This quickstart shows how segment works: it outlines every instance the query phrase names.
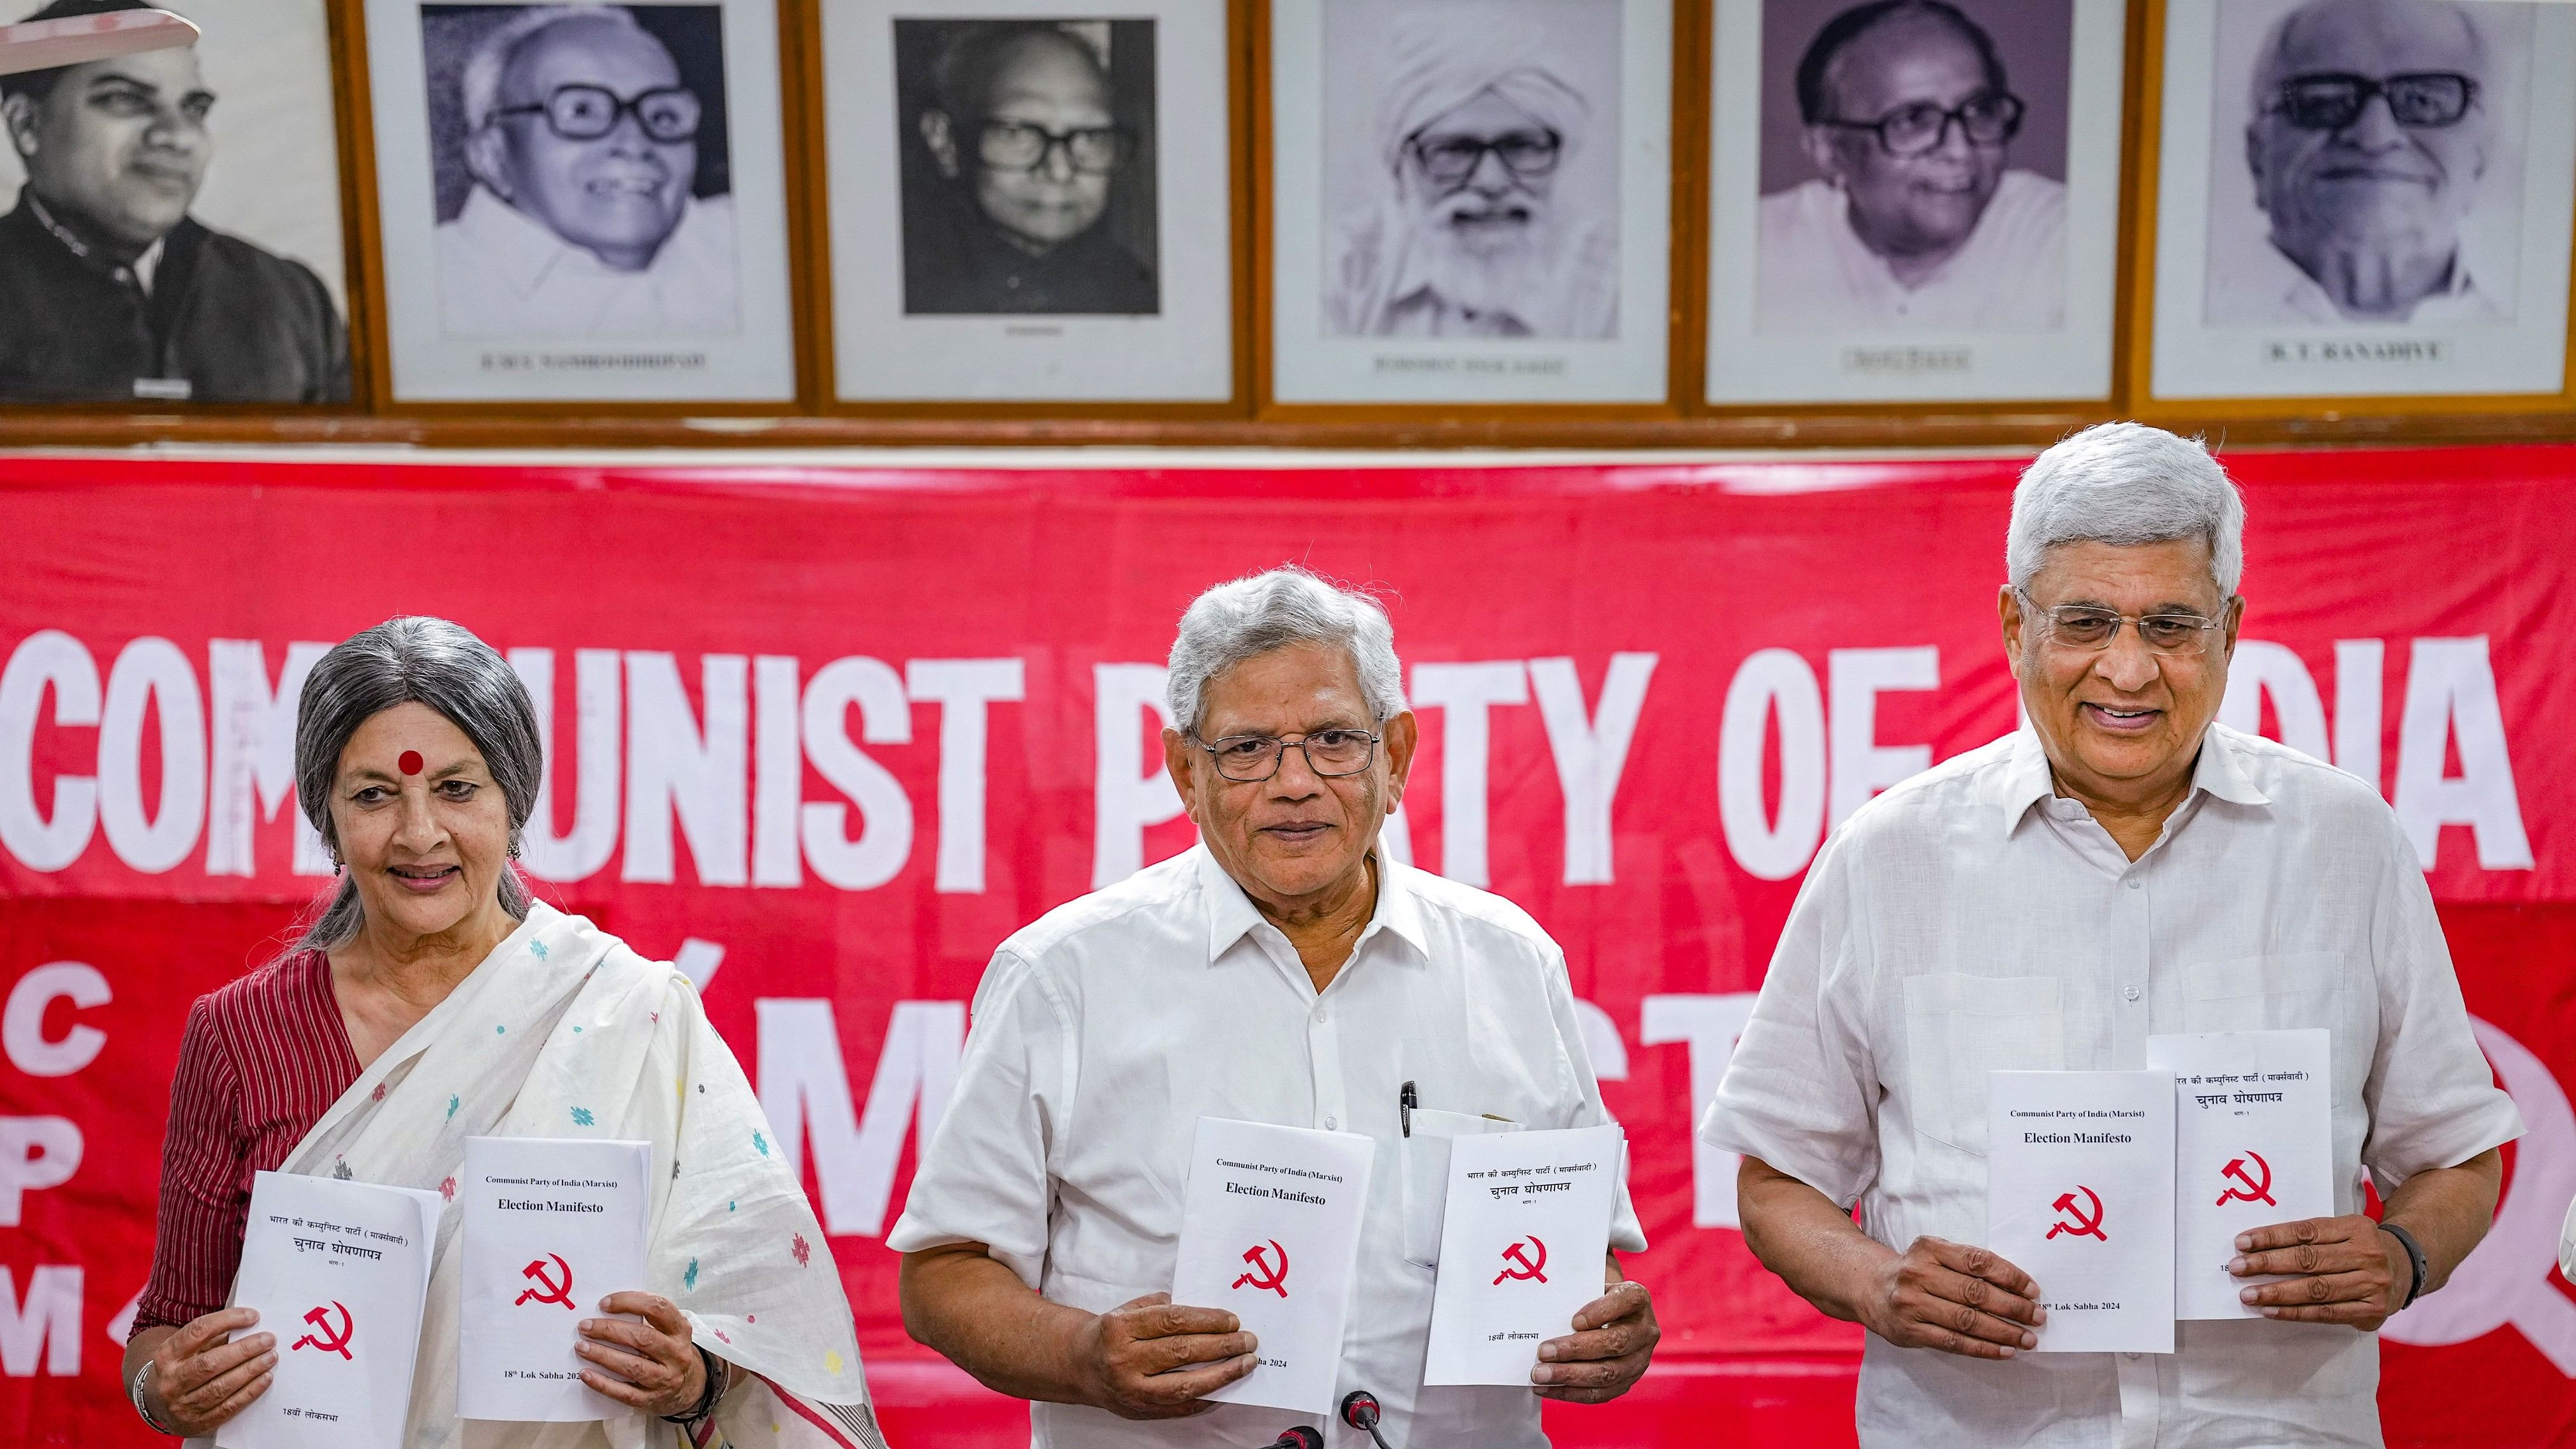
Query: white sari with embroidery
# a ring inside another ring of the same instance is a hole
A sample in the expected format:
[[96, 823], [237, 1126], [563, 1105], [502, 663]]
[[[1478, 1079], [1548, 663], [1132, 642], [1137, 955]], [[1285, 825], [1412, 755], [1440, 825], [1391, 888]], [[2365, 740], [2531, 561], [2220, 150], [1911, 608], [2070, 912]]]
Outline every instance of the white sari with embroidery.
[[[295, 1147], [281, 1171], [440, 1191], [453, 1203], [465, 1138], [486, 1135], [650, 1141], [653, 1183], [646, 1288], [677, 1303], [701, 1346], [751, 1374], [726, 1396], [715, 1419], [724, 1439], [741, 1449], [880, 1449], [848, 1306], [821, 1229], [735, 1058], [708, 1022], [691, 981], [668, 964], [648, 961], [588, 921], [541, 904], [451, 995], [372, 1064]], [[460, 1420], [455, 1413], [460, 1292], [458, 1212], [442, 1218], [406, 1434], [407, 1449], [635, 1449], [679, 1443], [677, 1429], [638, 1413], [599, 1423], [550, 1424]]]

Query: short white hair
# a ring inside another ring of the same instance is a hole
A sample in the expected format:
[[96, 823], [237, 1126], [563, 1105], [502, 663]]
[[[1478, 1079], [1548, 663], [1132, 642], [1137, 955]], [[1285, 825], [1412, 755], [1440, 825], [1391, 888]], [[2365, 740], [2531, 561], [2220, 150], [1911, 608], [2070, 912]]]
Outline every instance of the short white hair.
[[556, 26], [578, 20], [600, 20], [639, 34], [648, 34], [627, 8], [601, 4], [532, 5], [486, 33], [469, 56], [461, 72], [460, 85], [464, 117], [469, 134], [485, 130], [499, 110], [502, 83], [508, 68], [526, 42]]
[[2026, 590], [2053, 548], [2070, 543], [2097, 542], [2121, 548], [2192, 538], [2207, 546], [2212, 577], [2223, 597], [2234, 597], [2242, 580], [2245, 510], [2238, 489], [2201, 442], [2136, 422], [2113, 422], [2085, 429], [2048, 448], [2023, 472], [2014, 492], [2005, 558], [2012, 587]]
[[1364, 701], [1376, 724], [1404, 712], [1401, 666], [1393, 647], [1391, 623], [1383, 608], [1366, 593], [1339, 587], [1306, 569], [1291, 565], [1243, 577], [1205, 590], [1185, 611], [1168, 662], [1167, 697], [1177, 729], [1196, 735], [1208, 682], [1241, 662], [1287, 647], [1318, 644], [1345, 649], [1355, 665]]

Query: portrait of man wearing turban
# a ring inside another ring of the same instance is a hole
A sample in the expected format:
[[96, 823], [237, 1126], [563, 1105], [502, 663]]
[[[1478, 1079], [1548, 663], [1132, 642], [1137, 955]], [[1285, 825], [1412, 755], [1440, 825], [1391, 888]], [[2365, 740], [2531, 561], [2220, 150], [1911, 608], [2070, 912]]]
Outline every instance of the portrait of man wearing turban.
[[1332, 224], [1326, 240], [1321, 306], [1326, 335], [1518, 338], [1609, 338], [1617, 335], [1618, 238], [1615, 215], [1593, 215], [1561, 182], [1601, 131], [1615, 124], [1616, 104], [1598, 107], [1568, 76], [1561, 58], [1593, 15], [1569, 4], [1562, 25], [1455, 3], [1414, 8], [1396, 22], [1376, 111], [1376, 199]]

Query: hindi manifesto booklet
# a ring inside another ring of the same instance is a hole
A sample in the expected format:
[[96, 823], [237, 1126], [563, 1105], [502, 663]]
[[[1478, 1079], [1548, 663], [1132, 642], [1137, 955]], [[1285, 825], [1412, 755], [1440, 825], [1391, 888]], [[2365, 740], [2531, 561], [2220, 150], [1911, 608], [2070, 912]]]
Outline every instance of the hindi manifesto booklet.
[[1450, 1144], [1448, 1184], [1424, 1385], [1528, 1385], [1540, 1342], [1572, 1333], [1573, 1315], [1603, 1293], [1607, 1244], [1624, 1154], [1624, 1131], [1615, 1123], [1595, 1127], [1459, 1137]]
[[2277, 1280], [2277, 1275], [2239, 1278], [2225, 1272], [2237, 1234], [2250, 1228], [2333, 1215], [2331, 1031], [2318, 1029], [2155, 1035], [2147, 1039], [2148, 1064], [2173, 1071], [2176, 1079], [2177, 1317], [2188, 1320], [2262, 1317], [2238, 1297], [2243, 1287]]
[[274, 1333], [279, 1357], [268, 1391], [216, 1431], [218, 1449], [399, 1449], [407, 1417], [423, 1311], [444, 1201], [434, 1192], [264, 1171], [255, 1174], [233, 1304], [255, 1309], [260, 1321], [243, 1333]]
[[2162, 1071], [1989, 1072], [1988, 1215], [1986, 1246], [2025, 1271], [2036, 1282], [2048, 1321], [2037, 1329], [2038, 1352], [2174, 1352], [2175, 1110], [2173, 1073]]
[[1259, 1367], [1206, 1398], [1325, 1415], [1331, 1413], [1376, 1145], [1365, 1135], [1202, 1117], [1196, 1126], [1171, 1290], [1175, 1305], [1230, 1310], [1258, 1340]]
[[578, 1326], [611, 1293], [646, 1288], [650, 1144], [642, 1141], [468, 1137], [458, 1195], [462, 1215], [460, 1332], [457, 1413], [461, 1418], [550, 1422], [600, 1421], [641, 1414], [582, 1384]]

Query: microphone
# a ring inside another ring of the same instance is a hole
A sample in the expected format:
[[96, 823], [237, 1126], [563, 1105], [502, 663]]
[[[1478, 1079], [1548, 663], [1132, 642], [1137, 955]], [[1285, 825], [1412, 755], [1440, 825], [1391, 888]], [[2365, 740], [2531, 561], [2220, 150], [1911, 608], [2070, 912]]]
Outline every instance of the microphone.
[[1354, 1390], [1343, 1398], [1340, 1407], [1340, 1417], [1349, 1426], [1366, 1432], [1378, 1449], [1390, 1449], [1378, 1429], [1381, 1415], [1380, 1405], [1373, 1395], [1364, 1390]]
[[1277, 1439], [1263, 1449], [1324, 1449], [1324, 1440], [1318, 1431], [1305, 1425], [1292, 1425], [1281, 1432]]

